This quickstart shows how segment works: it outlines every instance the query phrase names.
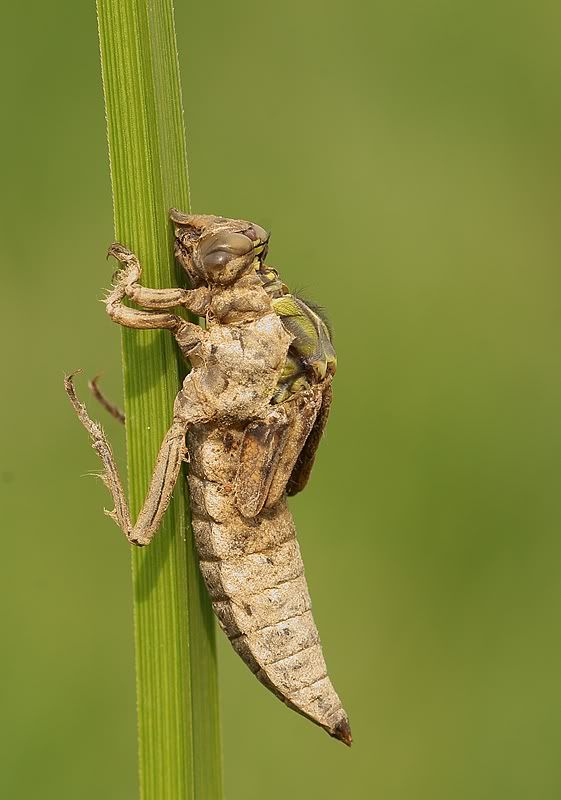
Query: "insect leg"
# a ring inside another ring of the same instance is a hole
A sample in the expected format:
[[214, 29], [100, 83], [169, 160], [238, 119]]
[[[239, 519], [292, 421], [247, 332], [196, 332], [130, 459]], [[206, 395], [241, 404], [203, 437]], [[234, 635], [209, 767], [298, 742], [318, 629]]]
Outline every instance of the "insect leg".
[[[182, 303], [186, 305], [184, 295], [191, 292], [181, 289], [157, 290], [145, 289], [136, 282], [141, 274], [141, 266], [136, 256], [120, 244], [114, 243], [107, 253], [118, 259], [124, 266], [115, 276], [115, 283], [106, 298], [106, 310], [112, 320], [124, 326], [139, 329], [169, 329], [174, 335], [182, 353], [186, 357], [195, 352], [204, 335], [201, 328], [174, 314], [133, 309], [123, 304], [123, 298], [128, 297], [149, 307], [160, 308], [172, 307]], [[97, 385], [96, 377], [88, 385], [94, 396], [109, 413], [120, 421], [124, 423], [124, 413], [106, 399]], [[140, 296], [136, 290], [142, 290]]]
[[132, 264], [116, 273], [114, 285], [105, 300], [107, 313], [113, 321], [124, 326], [139, 329], [166, 329], [174, 331], [180, 326], [183, 320], [175, 314], [167, 313], [159, 313], [151, 311], [142, 311], [125, 306], [122, 301], [126, 297], [127, 289], [136, 279], [138, 265]]
[[111, 319], [115, 322], [126, 327], [145, 330], [152, 329], [164, 329], [169, 330], [173, 333], [184, 356], [188, 357], [194, 353], [206, 334], [203, 329], [175, 314], [163, 312], [136, 310], [123, 304], [123, 300], [127, 293], [127, 289], [136, 279], [139, 273], [140, 266], [134, 256], [123, 270], [119, 271], [115, 277], [115, 283], [106, 298], [106, 310]]
[[194, 422], [204, 421], [205, 417], [198, 402], [189, 403], [183, 389], [179, 394], [175, 404], [173, 422], [165, 436], [159, 451], [145, 501], [134, 526], [131, 521], [129, 509], [110, 445], [100, 425], [90, 418], [86, 409], [77, 397], [71, 375], [65, 379], [65, 390], [82, 424], [89, 433], [93, 448], [98, 454], [103, 464], [102, 478], [112, 495], [115, 505], [114, 510], [106, 513], [116, 521], [130, 543], [140, 546], [148, 545], [158, 528], [168, 505], [183, 462], [187, 454], [185, 439], [187, 427]]
[[178, 287], [159, 289], [154, 289], [142, 286], [138, 281], [142, 272], [142, 268], [136, 255], [119, 243], [114, 243], [109, 247], [108, 254], [116, 258], [123, 267], [121, 274], [126, 273], [128, 278], [123, 284], [124, 293], [127, 297], [145, 308], [159, 310], [179, 306], [183, 306], [197, 315], [204, 315], [209, 299], [209, 290], [205, 287], [194, 289], [186, 289]]
[[120, 408], [109, 401], [99, 387], [98, 382], [100, 376], [96, 376], [88, 382], [88, 387], [94, 397], [107, 412], [121, 423], [125, 424], [125, 417], [124, 413]]

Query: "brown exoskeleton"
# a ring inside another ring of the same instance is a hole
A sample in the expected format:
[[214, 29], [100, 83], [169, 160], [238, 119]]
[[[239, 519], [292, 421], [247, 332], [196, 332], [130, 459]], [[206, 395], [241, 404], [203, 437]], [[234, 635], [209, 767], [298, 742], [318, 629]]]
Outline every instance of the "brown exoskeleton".
[[[218, 621], [238, 653], [264, 685], [288, 705], [349, 746], [352, 740], [347, 716], [328, 677], [311, 608], [304, 569], [285, 495], [297, 493], [306, 484], [329, 409], [335, 356], [327, 329], [320, 315], [286, 289], [275, 271], [263, 264], [269, 235], [256, 224], [209, 215], [187, 215], [172, 209], [176, 257], [189, 276], [192, 289], [150, 289], [140, 285], [141, 267], [135, 255], [118, 243], [108, 251], [122, 264], [106, 303], [108, 315], [119, 324], [138, 329], [156, 328], [169, 329], [192, 368], [175, 400], [172, 424], [162, 443], [144, 505], [133, 525], [110, 446], [100, 426], [92, 420], [76, 396], [70, 376], [64, 386], [105, 467], [103, 476], [116, 504], [111, 514], [132, 545], [149, 545], [168, 505], [182, 463], [189, 453], [189, 482], [193, 527], [201, 569]], [[167, 310], [179, 305], [206, 319], [206, 330]], [[134, 309], [122, 304], [125, 297], [147, 310]]]

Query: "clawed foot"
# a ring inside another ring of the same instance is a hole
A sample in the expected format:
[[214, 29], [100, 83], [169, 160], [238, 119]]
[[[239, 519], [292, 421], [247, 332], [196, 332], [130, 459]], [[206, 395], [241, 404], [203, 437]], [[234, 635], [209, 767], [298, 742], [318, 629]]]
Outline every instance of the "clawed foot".
[[109, 247], [107, 253], [107, 258], [113, 257], [121, 264], [121, 268], [116, 271], [113, 276], [113, 283], [115, 287], [125, 287], [135, 283], [139, 280], [142, 270], [140, 263], [136, 255], [123, 245], [117, 242], [113, 242]]
[[122, 262], [122, 263], [126, 263], [127, 259], [137, 260], [135, 255], [127, 248], [119, 242], [113, 242], [109, 247], [107, 253], [107, 258], [113, 257]]

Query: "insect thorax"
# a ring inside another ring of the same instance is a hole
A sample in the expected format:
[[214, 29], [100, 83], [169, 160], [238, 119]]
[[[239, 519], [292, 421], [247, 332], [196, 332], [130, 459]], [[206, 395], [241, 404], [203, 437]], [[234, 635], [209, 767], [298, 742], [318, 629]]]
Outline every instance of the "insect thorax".
[[274, 310], [280, 317], [284, 327], [293, 337], [281, 376], [272, 402], [282, 402], [290, 395], [305, 389], [325, 379], [327, 375], [334, 374], [336, 367], [336, 356], [327, 324], [317, 309], [312, 309], [303, 299], [292, 293], [280, 278], [278, 272], [273, 268], [263, 264], [256, 271], [265, 290], [271, 299]]

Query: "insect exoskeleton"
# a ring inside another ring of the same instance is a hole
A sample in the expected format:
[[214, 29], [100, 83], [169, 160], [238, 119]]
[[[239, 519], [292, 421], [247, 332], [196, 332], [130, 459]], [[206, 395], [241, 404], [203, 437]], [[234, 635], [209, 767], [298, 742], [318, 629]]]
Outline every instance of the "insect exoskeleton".
[[[190, 279], [191, 289], [151, 289], [140, 284], [141, 267], [136, 256], [120, 244], [109, 250], [123, 265], [107, 301], [107, 311], [114, 321], [132, 328], [163, 328], [169, 330], [192, 367], [175, 401], [172, 424], [160, 448], [150, 488], [137, 521], [133, 526], [108, 441], [76, 397], [70, 378], [66, 384], [67, 392], [105, 467], [104, 478], [116, 502], [112, 515], [132, 544], [148, 545], [158, 528], [187, 455], [193, 526], [201, 570], [218, 620], [234, 648], [261, 682], [285, 703], [345, 743], [352, 744], [348, 718], [328, 676], [315, 623], [296, 534], [286, 499], [306, 486], [329, 411], [336, 360], [327, 324], [315, 308], [290, 292], [275, 270], [264, 263], [270, 235], [256, 223], [210, 215], [192, 215], [173, 210], [169, 213], [175, 228], [175, 255]], [[205, 330], [168, 311], [178, 304], [207, 320]], [[144, 310], [130, 308], [122, 301], [128, 297]]]

